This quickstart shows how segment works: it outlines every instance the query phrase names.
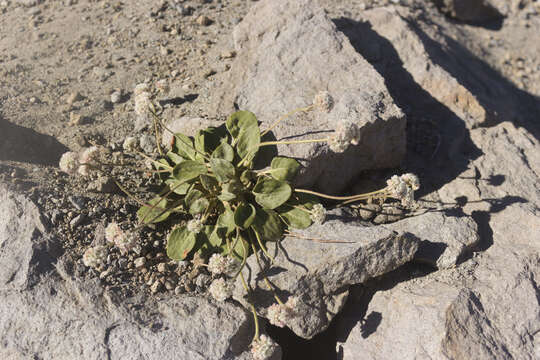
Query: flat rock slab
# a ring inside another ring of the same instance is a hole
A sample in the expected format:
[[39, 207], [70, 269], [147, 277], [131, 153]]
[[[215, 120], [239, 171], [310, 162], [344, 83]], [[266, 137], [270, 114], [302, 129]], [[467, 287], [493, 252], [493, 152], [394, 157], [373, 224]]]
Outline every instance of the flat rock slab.
[[[344, 223], [338, 219], [326, 221], [323, 225], [314, 225], [305, 230], [293, 232], [297, 237], [289, 236], [279, 243], [268, 243], [268, 251], [275, 259], [272, 265], [264, 262], [265, 271], [260, 272], [254, 254], [247, 260], [247, 267], [243, 272], [252, 290], [251, 298], [260, 314], [265, 314], [266, 308], [274, 302], [273, 295], [264, 282], [263, 274], [278, 290], [278, 294], [284, 302], [290, 295], [298, 298], [298, 316], [287, 326], [299, 336], [306, 338], [311, 338], [326, 329], [332, 319], [342, 308], [346, 299], [350, 285], [360, 283], [393, 270], [412, 259], [419, 246], [419, 240], [410, 234], [402, 232], [394, 232], [382, 226], [374, 227], [364, 227], [357, 223]], [[233, 297], [244, 305], [249, 306], [245, 298], [245, 291], [238, 279]]]
[[326, 143], [283, 145], [278, 146], [278, 153], [297, 158], [306, 166], [297, 178], [298, 185], [316, 187], [323, 191], [335, 193], [343, 189], [357, 174], [366, 169], [396, 167], [402, 160], [406, 152], [405, 117], [388, 92], [384, 80], [370, 64], [353, 48], [348, 40], [315, 2], [306, 0], [280, 1], [265, 1], [255, 4], [234, 31], [234, 39], [237, 55], [226, 78], [222, 79], [223, 85], [216, 90], [221, 99], [216, 102], [215, 114], [228, 115], [235, 103], [240, 109], [252, 111], [262, 123], [261, 128], [266, 128], [281, 116], [293, 110], [311, 104], [316, 93], [326, 89], [334, 97], [335, 105], [330, 114], [317, 111], [292, 116], [278, 125], [273, 131], [277, 140], [316, 139], [331, 137], [339, 122], [350, 121], [361, 128], [362, 137], [359, 144], [340, 154], [331, 152]]
[[129, 299], [115, 299], [114, 293], [106, 292], [97, 279], [80, 279], [69, 274], [60, 255], [58, 242], [49, 236], [40, 220], [41, 215], [37, 207], [23, 196], [10, 191], [0, 183], [0, 332], [2, 339], [0, 346], [0, 359], [96, 359], [187, 359], [191, 360], [247, 358], [246, 352], [253, 335], [253, 319], [243, 308], [230, 302], [220, 303], [201, 297], [189, 296], [171, 296], [158, 300], [141, 296]]
[[478, 227], [474, 220], [470, 217], [466, 216], [461, 217], [448, 215], [441, 211], [432, 211], [424, 214], [406, 218], [397, 222], [385, 225], [387, 228], [396, 231], [407, 231], [413, 234], [422, 241], [418, 251], [415, 256], [415, 260], [425, 262], [440, 269], [449, 268], [455, 266], [459, 258], [472, 248], [479, 243]]

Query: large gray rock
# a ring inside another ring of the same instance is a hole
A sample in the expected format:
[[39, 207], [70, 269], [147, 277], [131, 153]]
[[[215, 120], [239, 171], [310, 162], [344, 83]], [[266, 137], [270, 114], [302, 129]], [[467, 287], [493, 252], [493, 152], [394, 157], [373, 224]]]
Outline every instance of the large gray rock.
[[218, 303], [204, 298], [188, 296], [169, 296], [158, 301], [141, 295], [128, 299], [117, 299], [114, 294], [105, 290], [97, 279], [85, 280], [71, 275], [62, 259], [58, 259], [58, 251], [40, 221], [40, 213], [32, 202], [20, 195], [13, 193], [0, 184], [0, 332], [3, 338], [0, 347], [0, 358], [5, 359], [90, 359], [191, 359], [195, 360], [248, 358], [246, 351], [253, 335], [253, 320], [241, 307], [230, 303]]
[[385, 85], [384, 80], [366, 60], [356, 52], [344, 35], [338, 31], [333, 23], [315, 2], [306, 0], [295, 1], [280, 0], [259, 2], [253, 6], [248, 14], [234, 30], [234, 39], [237, 55], [231, 69], [222, 81], [223, 85], [217, 89], [220, 100], [216, 102], [216, 113], [224, 115], [233, 110], [227, 107], [235, 103], [242, 109], [254, 112], [262, 123], [261, 128], [266, 128], [281, 116], [294, 109], [311, 105], [315, 93], [326, 89], [335, 98], [335, 106], [329, 114], [317, 111], [292, 116], [275, 128], [274, 133], [278, 140], [315, 139], [331, 137], [338, 124], [343, 121], [351, 121], [361, 128], [362, 137], [360, 143], [341, 154], [331, 152], [325, 143], [284, 145], [277, 146], [280, 154], [298, 158], [306, 166], [296, 180], [300, 186], [313, 186], [327, 192], [338, 192], [364, 169], [395, 167], [399, 165], [405, 154], [405, 116], [392, 99]]
[[[419, 240], [408, 233], [391, 231], [382, 226], [374, 227], [365, 227], [353, 222], [345, 223], [339, 219], [331, 219], [320, 225], [313, 225], [304, 231], [294, 231], [297, 237], [289, 236], [279, 243], [268, 243], [268, 252], [275, 257], [273, 264], [264, 261], [265, 268], [261, 273], [254, 254], [248, 259], [246, 268], [243, 272], [246, 277], [250, 287], [253, 291], [250, 298], [260, 313], [265, 315], [265, 309], [275, 301], [264, 280], [264, 275], [278, 290], [279, 295], [285, 302], [290, 295], [299, 298], [298, 315], [287, 326], [299, 336], [306, 338], [311, 338], [326, 329], [333, 318], [342, 308], [346, 299], [350, 285], [360, 283], [393, 270], [412, 259], [419, 245]], [[246, 306], [245, 291], [239, 279], [235, 286], [234, 298]]]
[[455, 266], [459, 258], [478, 244], [479, 240], [477, 225], [471, 217], [465, 216], [453, 216], [440, 211], [431, 211], [424, 214], [410, 217], [397, 222], [385, 225], [387, 228], [398, 232], [409, 232], [418, 238], [422, 240], [418, 251], [415, 256], [416, 260], [428, 263], [440, 269], [449, 268]]
[[483, 22], [496, 19], [502, 17], [502, 15], [494, 5], [493, 2], [498, 3], [499, 7], [504, 11], [499, 1], [487, 0], [435, 0], [435, 1], [442, 11], [449, 16], [458, 20], [469, 22]]

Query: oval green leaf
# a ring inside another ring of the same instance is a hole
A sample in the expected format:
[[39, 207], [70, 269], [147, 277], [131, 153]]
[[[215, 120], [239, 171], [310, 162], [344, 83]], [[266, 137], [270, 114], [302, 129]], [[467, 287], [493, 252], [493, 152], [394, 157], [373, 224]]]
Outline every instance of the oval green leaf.
[[181, 133], [174, 133], [174, 142], [173, 151], [180, 156], [187, 160], [194, 160], [196, 152], [194, 148], [193, 140], [187, 136]]
[[249, 127], [256, 126], [258, 127], [257, 119], [255, 115], [248, 111], [238, 111], [229, 116], [226, 122], [226, 127], [232, 137], [236, 139], [239, 135], [242, 129], [245, 129]]
[[234, 214], [232, 210], [230, 209], [225, 209], [225, 211], [221, 214], [219, 216], [217, 221], [217, 225], [221, 227], [225, 227], [227, 230], [227, 235], [228, 235], [234, 231], [236, 226], [234, 219]]
[[275, 157], [271, 163], [271, 175], [276, 179], [290, 182], [293, 181], [300, 168], [300, 163], [296, 160], [292, 158], [282, 157]]
[[184, 260], [189, 254], [193, 249], [196, 243], [196, 236], [193, 232], [188, 231], [186, 226], [178, 227], [171, 232], [168, 238], [167, 245], [167, 253], [168, 257], [174, 260]]
[[232, 163], [224, 159], [216, 158], [211, 158], [209, 162], [211, 168], [218, 181], [222, 183], [225, 183], [235, 178], [235, 168]]
[[307, 210], [303, 210], [298, 208], [292, 207], [285, 204], [278, 208], [277, 210], [281, 217], [286, 220], [287, 224], [290, 228], [299, 229], [304, 229], [308, 227], [313, 223], [311, 219], [310, 214]]
[[274, 209], [278, 207], [287, 201], [290, 197], [292, 193], [292, 189], [289, 184], [283, 181], [276, 180], [271, 178], [261, 178], [257, 183], [253, 189], [253, 193], [255, 197], [256, 202], [264, 208], [269, 209]]
[[196, 161], [191, 160], [187, 160], [180, 163], [175, 166], [172, 172], [172, 176], [177, 180], [182, 182], [186, 182], [195, 178], [203, 174], [207, 174], [207, 169], [205, 165]]
[[230, 162], [232, 162], [234, 159], [235, 152], [232, 146], [226, 142], [222, 142], [212, 153], [211, 157], [214, 158], [218, 158], [226, 160]]
[[237, 226], [243, 229], [247, 229], [253, 222], [256, 215], [256, 210], [254, 206], [250, 204], [244, 204], [239, 205], [235, 211], [234, 216], [234, 221]]
[[266, 209], [257, 209], [255, 218], [253, 222], [252, 227], [258, 233], [262, 239], [269, 241], [277, 241], [282, 237], [283, 233], [283, 226], [281, 220], [276, 212], [272, 210]]

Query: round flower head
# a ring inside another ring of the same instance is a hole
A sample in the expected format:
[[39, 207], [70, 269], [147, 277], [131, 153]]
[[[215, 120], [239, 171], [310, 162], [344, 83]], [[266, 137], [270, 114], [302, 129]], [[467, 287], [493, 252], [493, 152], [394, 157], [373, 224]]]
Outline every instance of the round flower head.
[[149, 107], [151, 105], [150, 100], [151, 94], [150, 94], [148, 85], [145, 83], [136, 85], [134, 90], [134, 94], [135, 112], [138, 116], [142, 116], [146, 115]]
[[107, 241], [111, 244], [115, 244], [117, 238], [120, 237], [124, 236], [124, 234], [122, 230], [116, 222], [110, 222], [105, 229], [105, 237]]
[[99, 245], [97, 246], [88, 248], [83, 255], [82, 259], [85, 266], [90, 267], [97, 268], [101, 265], [105, 263], [108, 254], [107, 247]]
[[122, 254], [126, 254], [128, 252], [136, 246], [137, 237], [136, 234], [129, 232], [124, 232], [119, 226], [116, 222], [112, 222], [105, 228], [105, 238], [110, 244], [115, 245], [119, 249]]
[[410, 173], [406, 173], [401, 176], [401, 178], [411, 189], [416, 191], [417, 190], [420, 188], [420, 183], [418, 177], [414, 174]]
[[323, 205], [319, 204], [315, 204], [312, 209], [311, 212], [310, 217], [313, 222], [317, 224], [321, 224], [325, 221], [326, 215], [326, 211]]
[[330, 112], [333, 107], [334, 103], [334, 101], [332, 97], [328, 91], [321, 91], [316, 94], [314, 98], [313, 105], [319, 110], [326, 113]]
[[266, 360], [270, 358], [274, 353], [277, 349], [277, 344], [269, 337], [263, 334], [253, 341], [251, 345], [251, 352], [254, 360]]
[[213, 296], [212, 297], [218, 301], [224, 301], [230, 297], [232, 296], [232, 290], [231, 288], [222, 277], [218, 279], [214, 280], [210, 285], [208, 289], [209, 293]]
[[212, 273], [216, 275], [225, 274], [232, 272], [234, 265], [234, 259], [216, 253], [211, 256], [208, 262], [208, 270]]
[[187, 222], [187, 230], [196, 234], [200, 232], [202, 229], [204, 225], [201, 219], [195, 218]]
[[329, 142], [330, 148], [333, 152], [339, 153], [343, 152], [351, 145], [358, 145], [360, 140], [361, 136], [360, 130], [357, 125], [349, 121], [342, 121], [337, 127], [334, 135]]
[[296, 312], [297, 298], [292, 297], [284, 304], [274, 304], [270, 306], [267, 310], [267, 318], [271, 324], [279, 327], [283, 327], [291, 322], [291, 320], [296, 316]]
[[59, 166], [61, 170], [69, 174], [74, 174], [77, 172], [79, 165], [79, 157], [78, 153], [74, 152], [65, 152], [61, 157], [61, 158], [59, 162]]
[[389, 190], [391, 196], [396, 198], [398, 199], [402, 199], [406, 197], [409, 191], [407, 185], [402, 179], [403, 178], [396, 176], [398, 175], [395, 175], [390, 178], [392, 179], [387, 180], [387, 184], [388, 192]]

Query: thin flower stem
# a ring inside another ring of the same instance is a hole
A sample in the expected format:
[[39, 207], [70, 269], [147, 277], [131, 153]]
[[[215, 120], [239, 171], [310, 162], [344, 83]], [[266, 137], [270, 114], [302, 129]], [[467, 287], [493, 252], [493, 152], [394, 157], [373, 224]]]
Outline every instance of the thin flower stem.
[[[341, 205], [343, 205], [361, 200], [373, 199], [378, 198], [383, 198], [387, 196], [389, 194], [382, 193], [381, 194], [377, 194], [371, 195], [361, 194], [364, 196], [360, 196], [360, 195], [356, 198], [345, 201], [340, 204]], [[376, 196], [379, 195], [381, 196]]]
[[158, 126], [156, 118], [158, 117], [155, 110], [154, 104], [150, 103], [149, 109], [150, 107], [150, 112], [152, 113], [153, 117], [155, 135], [157, 148], [160, 155], [163, 156], [164, 156], [164, 154], [161, 148], [160, 144], [161, 142], [159, 136]]
[[298, 112], [305, 112], [309, 111], [313, 108], [313, 104], [309, 106], [295, 109], [286, 114], [283, 115], [268, 128], [261, 133], [261, 137], [262, 137], [267, 133], [274, 129], [279, 123], [287, 118], [292, 115]]
[[295, 144], [308, 143], [323, 142], [327, 142], [331, 140], [330, 138], [325, 138], [321, 139], [315, 139], [295, 140], [288, 140], [276, 141], [260, 142], [259, 147], [274, 145], [285, 144]]
[[[249, 302], [254, 319], [255, 327], [255, 333], [252, 342], [259, 338], [259, 329], [258, 318], [255, 307], [251, 302]], [[249, 294], [249, 289], [245, 280], [243, 274], [240, 273], [240, 276], [242, 284], [247, 293]]]
[[173, 167], [166, 165], [155, 160], [148, 156], [142, 152], [138, 151], [136, 151], [138, 154], [157, 165], [158, 166], [170, 169], [171, 172], [173, 169]]
[[386, 188], [383, 189], [368, 193], [355, 195], [351, 196], [333, 196], [324, 194], [309, 190], [303, 189], [294, 189], [295, 192], [305, 193], [309, 194], [328, 199], [337, 200], [345, 200], [358, 199], [362, 199], [362, 197], [369, 197], [386, 191]]
[[272, 285], [266, 276], [263, 272], [262, 264], [261, 263], [260, 258], [253, 243], [251, 243], [251, 246], [256, 258], [259, 268], [263, 274], [263, 277], [266, 284], [268, 288], [272, 291], [273, 295], [277, 302], [281, 305], [283, 305], [282, 301], [279, 297], [276, 292], [276, 288]]
[[258, 243], [260, 247], [263, 252], [271, 262], [272, 263], [274, 262], [274, 258], [270, 256], [262, 242], [259, 235], [257, 231], [253, 230], [253, 233], [254, 231]]

